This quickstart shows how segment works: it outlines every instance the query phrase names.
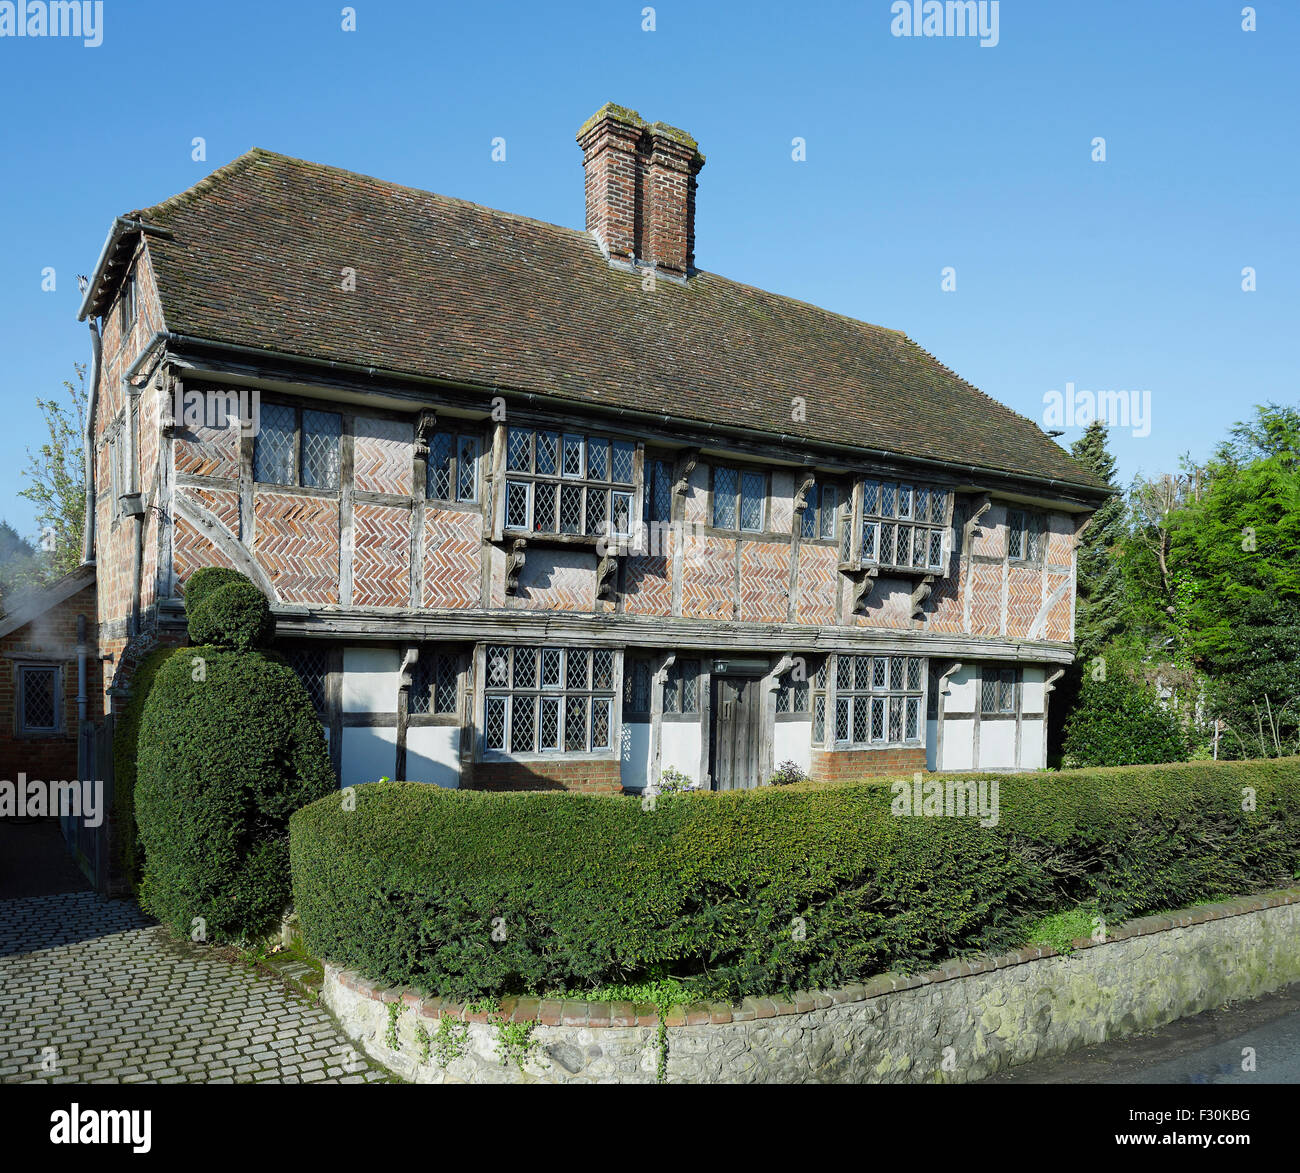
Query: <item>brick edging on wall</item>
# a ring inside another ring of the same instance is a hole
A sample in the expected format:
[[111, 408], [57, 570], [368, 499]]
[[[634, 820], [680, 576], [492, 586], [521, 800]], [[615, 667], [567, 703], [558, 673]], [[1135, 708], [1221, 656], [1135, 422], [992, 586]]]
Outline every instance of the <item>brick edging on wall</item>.
[[[738, 1006], [715, 1002], [701, 1003], [675, 1008], [666, 1017], [665, 1026], [673, 1027], [742, 1022], [801, 1014], [838, 1005], [865, 1001], [901, 990], [933, 985], [1060, 955], [1052, 946], [1029, 946], [990, 958], [947, 962], [935, 969], [913, 975], [881, 975], [834, 990], [796, 993], [794, 1000], [748, 996]], [[538, 1022], [546, 1026], [585, 1027], [657, 1027], [660, 1017], [653, 1006], [628, 1002], [610, 1003], [568, 999], [502, 998], [499, 1010], [470, 1014], [464, 1004], [438, 997], [427, 997], [413, 989], [381, 985], [357, 973], [325, 962], [326, 985], [332, 981], [368, 1000], [387, 1003], [401, 1002], [424, 1017], [435, 1019], [448, 1017], [467, 1023], [485, 1024], [498, 1017], [510, 1022]], [[1242, 897], [1172, 913], [1138, 918], [1109, 931], [1103, 943], [1080, 937], [1073, 942], [1075, 951], [1096, 948], [1173, 929], [1197, 925], [1300, 902], [1300, 886]]]

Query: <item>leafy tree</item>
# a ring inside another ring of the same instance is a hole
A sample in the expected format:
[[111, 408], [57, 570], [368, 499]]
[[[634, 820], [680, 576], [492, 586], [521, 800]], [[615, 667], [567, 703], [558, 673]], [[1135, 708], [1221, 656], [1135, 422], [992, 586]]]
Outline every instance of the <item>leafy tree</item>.
[[41, 573], [40, 560], [37, 550], [7, 522], [0, 521], [0, 616], [12, 608], [15, 597], [24, 590], [40, 580]]
[[[1081, 538], [1077, 555], [1077, 580], [1076, 641], [1079, 661], [1087, 663], [1122, 632], [1125, 621], [1125, 587], [1123, 570], [1118, 556], [1127, 536], [1123, 498], [1117, 494], [1106, 501], [1096, 512]], [[1116, 462], [1108, 448], [1106, 425], [1095, 419], [1071, 449], [1073, 457], [1114, 490]]]
[[48, 440], [35, 451], [28, 449], [29, 466], [22, 472], [30, 483], [18, 494], [35, 504], [42, 549], [47, 555], [44, 564], [47, 579], [59, 577], [76, 568], [82, 561], [85, 508], [84, 432], [87, 403], [84, 364], [75, 364], [77, 382], [64, 381], [68, 404], [53, 399], [37, 399], [48, 433]]

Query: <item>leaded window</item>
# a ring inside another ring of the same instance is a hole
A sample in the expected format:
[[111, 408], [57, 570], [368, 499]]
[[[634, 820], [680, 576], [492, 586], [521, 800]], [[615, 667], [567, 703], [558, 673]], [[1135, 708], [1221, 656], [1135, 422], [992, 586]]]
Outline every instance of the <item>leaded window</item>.
[[837, 515], [840, 502], [840, 494], [838, 486], [827, 484], [814, 484], [808, 491], [806, 505], [801, 517], [801, 535], [802, 539], [833, 541], [835, 537]]
[[613, 739], [615, 654], [611, 649], [493, 646], [486, 649], [486, 689], [483, 727], [485, 750], [511, 754], [558, 753], [583, 754], [611, 751]]
[[629, 441], [554, 431], [511, 428], [507, 431], [505, 528], [535, 533], [598, 536], [607, 535], [630, 536], [633, 513], [635, 446]]
[[663, 703], [663, 713], [668, 714], [695, 714], [699, 712], [698, 695], [698, 685], [700, 662], [694, 659], [682, 660], [678, 659], [669, 667], [664, 686]]
[[480, 455], [480, 441], [478, 435], [437, 430], [429, 438], [429, 451], [426, 467], [426, 497], [431, 500], [473, 503], [479, 500], [478, 488]]
[[271, 484], [298, 485], [328, 490], [338, 490], [340, 481], [340, 443], [342, 418], [340, 414], [271, 403], [262, 405], [257, 433], [254, 440], [254, 481]]
[[19, 704], [19, 733], [54, 733], [58, 731], [60, 711], [59, 696], [59, 667], [52, 665], [19, 665], [18, 670]]
[[981, 714], [986, 715], [1010, 715], [1016, 713], [1016, 690], [1017, 674], [1014, 668], [983, 667], [981, 671]]
[[767, 479], [765, 474], [719, 466], [713, 469], [713, 524], [714, 528], [760, 533], [764, 528], [767, 491]]
[[1046, 528], [1044, 515], [1030, 511], [1008, 510], [1008, 559], [1015, 561], [1037, 562], [1042, 560], [1045, 528]]
[[921, 718], [925, 676], [923, 659], [917, 657], [882, 655], [840, 655], [835, 656], [835, 705], [832, 738], [837, 747], [850, 747], [886, 744], [914, 743], [922, 740]]
[[810, 682], [807, 678], [797, 679], [792, 670], [779, 678], [776, 696], [776, 712], [795, 715], [809, 713], [811, 696]]
[[289, 650], [286, 654], [286, 658], [306, 689], [314, 710], [319, 717], [325, 715], [328, 708], [329, 654], [325, 648], [308, 647]]
[[673, 468], [666, 460], [655, 460], [647, 463], [646, 486], [643, 499], [643, 521], [671, 522]]
[[421, 651], [412, 670], [411, 686], [408, 698], [408, 712], [412, 714], [455, 715], [458, 711], [460, 663], [457, 655], [438, 652], [426, 648]]
[[860, 559], [863, 563], [884, 568], [923, 570], [937, 572], [944, 570], [944, 536], [947, 530], [948, 490], [933, 487], [867, 480], [863, 482]]
[[652, 673], [651, 665], [648, 660], [639, 658], [625, 660], [624, 701], [624, 713], [649, 716], [651, 705]]

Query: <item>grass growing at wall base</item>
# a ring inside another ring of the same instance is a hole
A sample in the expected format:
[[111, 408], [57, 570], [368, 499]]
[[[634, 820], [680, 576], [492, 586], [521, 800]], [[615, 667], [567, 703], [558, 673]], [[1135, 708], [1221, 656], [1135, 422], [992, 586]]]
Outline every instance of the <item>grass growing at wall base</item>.
[[1093, 904], [1108, 924], [1228, 892], [1240, 895], [1289, 883], [1300, 860], [1300, 760], [1136, 766], [1000, 778], [1000, 821], [987, 829], [975, 818], [895, 816], [889, 786], [876, 783], [801, 784], [747, 791], [677, 795], [647, 810], [634, 798], [548, 792], [497, 794], [452, 791], [410, 783], [378, 783], [357, 787], [353, 811], [335, 793], [296, 813], [290, 822], [295, 905], [311, 952], [380, 979], [460, 999], [561, 989], [575, 992], [671, 979], [707, 999], [841, 985], [889, 970], [915, 971], [969, 951], [1001, 951], [1021, 945], [1045, 917]]

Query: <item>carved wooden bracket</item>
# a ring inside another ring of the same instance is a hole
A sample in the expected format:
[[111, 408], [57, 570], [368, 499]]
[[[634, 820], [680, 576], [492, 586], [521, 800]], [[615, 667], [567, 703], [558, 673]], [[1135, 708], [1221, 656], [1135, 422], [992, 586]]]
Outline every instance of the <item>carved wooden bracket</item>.
[[674, 469], [673, 496], [678, 497], [684, 495], [688, 486], [690, 477], [698, 462], [700, 453], [698, 448], [683, 451], [678, 457]]
[[409, 690], [412, 684], [412, 674], [419, 655], [419, 646], [409, 646], [405, 651], [401, 667], [399, 671], [399, 690]]
[[855, 578], [851, 587], [851, 614], [863, 614], [879, 575], [879, 567], [864, 567], [855, 573]]
[[428, 441], [429, 436], [437, 425], [437, 413], [430, 409], [422, 409], [418, 415], [415, 430], [415, 447], [416, 455], [427, 458], [429, 452]]
[[597, 567], [597, 599], [611, 601], [615, 599], [617, 579], [618, 563], [617, 555], [610, 553], [600, 558]]
[[801, 513], [806, 509], [808, 502], [808, 495], [815, 482], [815, 475], [812, 470], [805, 470], [802, 479], [798, 484], [794, 495], [793, 506], [794, 511]]
[[991, 498], [988, 494], [984, 494], [974, 500], [972, 507], [972, 512], [965, 522], [963, 529], [963, 548], [965, 549], [984, 515], [991, 507]]
[[507, 556], [505, 572], [505, 591], [507, 595], [516, 595], [518, 591], [518, 582], [520, 573], [526, 561], [526, 539], [515, 539]]
[[910, 617], [915, 619], [924, 617], [924, 604], [932, 592], [935, 577], [932, 573], [922, 578], [910, 595], [911, 610]]
[[180, 429], [174, 413], [174, 405], [177, 397], [176, 393], [180, 387], [180, 381], [172, 377], [164, 380], [159, 389], [160, 426], [163, 437], [170, 439], [174, 437]]
[[1058, 668], [1047, 676], [1044, 682], [1044, 693], [1047, 694], [1051, 692], [1055, 689], [1057, 683], [1065, 673], [1065, 668]]

